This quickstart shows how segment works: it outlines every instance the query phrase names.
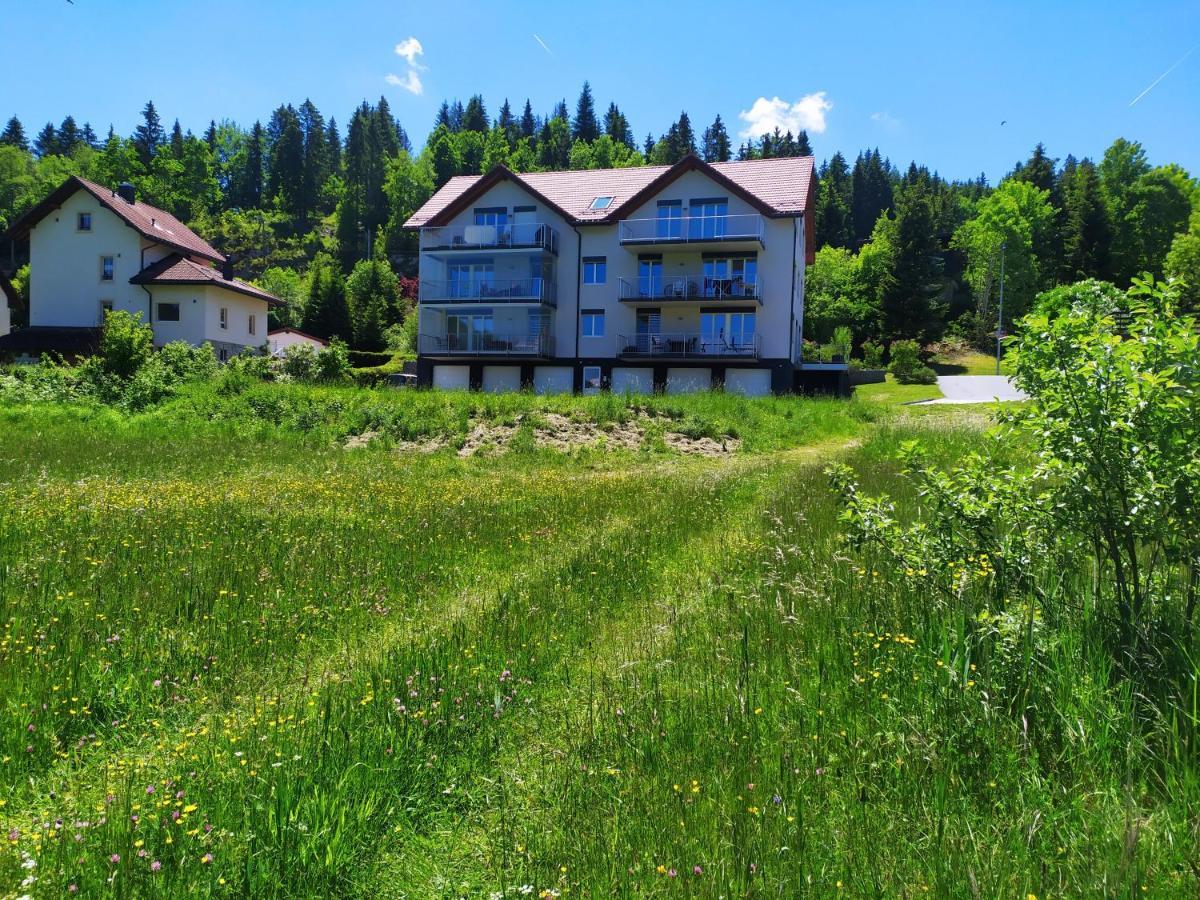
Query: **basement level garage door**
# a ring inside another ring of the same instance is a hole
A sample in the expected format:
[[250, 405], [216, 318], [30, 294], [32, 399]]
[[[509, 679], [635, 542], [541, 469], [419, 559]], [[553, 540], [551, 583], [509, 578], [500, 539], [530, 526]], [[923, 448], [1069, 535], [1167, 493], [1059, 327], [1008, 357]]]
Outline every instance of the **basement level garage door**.
[[668, 394], [680, 394], [707, 390], [711, 388], [711, 370], [707, 368], [680, 368], [669, 368], [667, 372], [666, 390]]
[[540, 366], [535, 369], [534, 378], [534, 391], [539, 394], [570, 393], [573, 389], [573, 371], [571, 367], [548, 366]]
[[614, 368], [612, 372], [611, 385], [611, 391], [616, 394], [630, 393], [635, 394], [651, 394], [653, 390], [653, 370], [649, 368]]
[[458, 365], [436, 365], [433, 371], [433, 387], [443, 389], [468, 389], [470, 382], [468, 366]]
[[741, 394], [747, 396], [767, 396], [771, 391], [771, 372], [767, 369], [726, 369], [725, 386], [727, 392]]
[[482, 387], [485, 392], [499, 393], [520, 391], [520, 368], [516, 366], [485, 366], [483, 370]]

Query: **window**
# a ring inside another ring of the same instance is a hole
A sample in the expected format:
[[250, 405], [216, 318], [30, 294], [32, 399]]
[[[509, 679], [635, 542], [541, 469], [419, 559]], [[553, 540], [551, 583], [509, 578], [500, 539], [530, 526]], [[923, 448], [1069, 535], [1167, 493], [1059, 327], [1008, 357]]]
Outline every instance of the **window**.
[[500, 208], [478, 208], [474, 210], [475, 225], [482, 225], [505, 226], [508, 221], [507, 209], [502, 207]]
[[228, 308], [222, 307], [219, 310], [219, 327], [223, 330], [228, 330]]
[[227, 348], [221, 348], [218, 352], [218, 357], [220, 362], [227, 362]]
[[594, 198], [590, 205], [590, 209], [597, 211], [604, 210], [610, 207], [614, 199], [614, 196], [599, 196]]
[[601, 309], [586, 309], [581, 311], [581, 332], [583, 337], [603, 337], [605, 333], [605, 311]]
[[449, 283], [448, 284], [450, 298], [473, 298], [490, 296], [494, 281], [494, 264], [490, 261], [485, 262], [455, 263], [448, 266]]
[[661, 313], [659, 309], [642, 309], [637, 311], [636, 326], [636, 339], [635, 350], [640, 353], [647, 353], [659, 347], [659, 341], [658, 337], [661, 333]]
[[701, 339], [704, 351], [708, 353], [741, 354], [752, 352], [755, 348], [755, 336], [756, 314], [752, 311], [727, 312], [723, 311], [710, 312], [701, 311]]
[[757, 295], [757, 259], [754, 255], [733, 256], [705, 255], [703, 260], [705, 297], [753, 297]]
[[713, 199], [692, 200], [690, 206], [689, 239], [712, 239], [724, 237], [727, 229], [728, 213], [728, 204], [726, 199]]
[[114, 280], [114, 256], [101, 256], [101, 281], [110, 281]]
[[451, 351], [483, 351], [496, 349], [493, 312], [489, 309], [474, 313], [447, 314], [446, 321], [447, 349]]
[[256, 315], [249, 315], [248, 320], [248, 331], [249, 335], [254, 336], [256, 333]]
[[583, 284], [604, 284], [606, 281], [606, 257], [586, 257], [583, 259], [584, 275]]
[[585, 366], [583, 369], [583, 393], [588, 394], [594, 394], [599, 392], [602, 387], [602, 371], [600, 366]]
[[176, 322], [180, 321], [180, 304], [176, 302], [161, 302], [157, 304], [157, 319], [161, 322]]
[[639, 256], [638, 289], [639, 296], [653, 298], [663, 296], [663, 262], [661, 256], [647, 256]]
[[114, 306], [112, 299], [103, 299], [99, 301], [99, 324], [103, 325], [107, 314], [113, 310]]
[[661, 239], [678, 239], [682, 237], [682, 217], [683, 213], [681, 201], [674, 200], [672, 201], [659, 201], [657, 209], [657, 223], [656, 236]]
[[77, 230], [83, 232], [90, 232], [92, 229], [92, 214], [89, 212], [80, 212], [77, 217]]

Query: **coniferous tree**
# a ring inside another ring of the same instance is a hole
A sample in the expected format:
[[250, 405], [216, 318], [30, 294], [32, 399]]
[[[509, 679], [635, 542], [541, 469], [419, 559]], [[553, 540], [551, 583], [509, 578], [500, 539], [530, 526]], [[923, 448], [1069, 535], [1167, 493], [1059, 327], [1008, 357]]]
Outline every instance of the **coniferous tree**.
[[656, 143], [652, 133], [647, 133], [643, 143], [643, 154], [649, 160], [652, 156]]
[[676, 148], [677, 160], [689, 154], [695, 154], [697, 149], [695, 135], [687, 112], [682, 110], [676, 125]]
[[854, 239], [851, 211], [852, 193], [851, 176], [844, 157], [839, 151], [821, 168], [817, 189], [817, 200], [814, 222], [816, 246], [852, 247]]
[[1085, 158], [1077, 164], [1069, 157], [1061, 179], [1064, 202], [1062, 236], [1063, 253], [1058, 277], [1064, 283], [1086, 278], [1106, 279], [1108, 275], [1109, 255], [1112, 234], [1108, 214], [1101, 191], [1099, 177], [1095, 164], [1089, 159]]
[[28, 141], [23, 126], [18, 117], [14, 115], [8, 121], [2, 133], [0, 133], [0, 144], [16, 147], [22, 150], [28, 151], [29, 147]]
[[569, 123], [569, 117], [570, 119], [568, 108], [565, 98], [556, 104], [551, 118], [560, 118]]
[[181, 159], [183, 155], [184, 146], [184, 136], [178, 119], [175, 119], [173, 127], [170, 142], [171, 156], [177, 160]]
[[1055, 160], [1050, 158], [1043, 143], [1039, 142], [1032, 153], [1030, 159], [1024, 163], [1019, 163], [1014, 168], [1012, 178], [1029, 183], [1053, 196], [1056, 190]]
[[512, 113], [509, 101], [506, 97], [497, 117], [495, 124], [502, 130], [506, 141], [510, 149], [514, 146], [519, 136], [518, 125]]
[[520, 136], [532, 141], [536, 139], [537, 125], [535, 117], [529, 100], [527, 98], [520, 121]]
[[449, 130], [453, 130], [451, 120], [450, 106], [447, 100], [443, 100], [439, 108], [435, 121], [434, 128], [442, 126]]
[[800, 157], [813, 156], [813, 151], [806, 130], [801, 130], [796, 140], [795, 152], [794, 155]]
[[589, 82], [585, 80], [576, 107], [576, 114], [571, 126], [571, 135], [573, 140], [581, 140], [589, 143], [599, 137], [599, 127], [595, 111], [594, 102]]
[[719, 113], [712, 124], [705, 130], [702, 140], [702, 147], [703, 157], [706, 162], [728, 162], [731, 157], [731, 147], [728, 133]]
[[855, 242], [860, 244], [868, 239], [881, 213], [892, 208], [893, 197], [892, 186], [892, 173], [890, 164], [883, 160], [877, 149], [858, 154], [852, 174], [852, 203], [851, 208]]
[[204, 134], [204, 141], [215, 155], [217, 152], [217, 126], [215, 120], [210, 120], [210, 123]]
[[299, 199], [300, 226], [306, 228], [309, 214], [317, 209], [321, 190], [330, 174], [329, 150], [323, 117], [311, 100], [307, 98], [298, 109], [298, 120], [302, 141], [302, 175]]
[[635, 146], [635, 141], [627, 119], [615, 103], [611, 102], [605, 115], [605, 133], [614, 141], [624, 144], [632, 150]]
[[143, 165], [149, 166], [159, 146], [164, 142], [165, 134], [158, 113], [152, 101], [148, 101], [142, 112], [143, 123], [135, 128], [133, 141]]
[[59, 150], [58, 138], [56, 130], [52, 123], [48, 122], [34, 139], [34, 151], [39, 158], [43, 158], [47, 156], [57, 154]]
[[451, 132], [456, 133], [462, 130], [465, 116], [465, 110], [461, 101], [456, 100], [451, 106], [449, 113], [449, 124]]
[[470, 97], [462, 116], [461, 130], [472, 131], [485, 135], [490, 129], [490, 124], [482, 96], [477, 94]]
[[304, 140], [299, 117], [295, 108], [288, 104], [275, 110], [268, 128], [268, 135], [270, 148], [268, 169], [267, 192], [269, 197], [280, 202], [285, 210], [297, 217], [302, 216], [304, 185]]
[[941, 315], [936, 300], [940, 287], [940, 243], [935, 233], [933, 212], [927, 181], [918, 178], [903, 189], [896, 198], [894, 219], [887, 223], [893, 258], [891, 281], [882, 299], [883, 325], [884, 335], [889, 339], [913, 338], [923, 341], [932, 340], [940, 335]]
[[247, 138], [244, 161], [233, 180], [236, 186], [237, 205], [246, 208], [261, 208], [264, 197], [264, 182], [266, 143], [265, 128], [256, 120]]
[[70, 155], [82, 142], [82, 136], [73, 116], [67, 115], [58, 128], [56, 146], [56, 153], [63, 155]]
[[99, 149], [99, 142], [96, 134], [89, 122], [85, 122], [80, 132], [80, 136], [82, 143], [94, 149]]
[[318, 254], [314, 259], [310, 268], [310, 278], [309, 291], [301, 326], [303, 330], [318, 337], [329, 339], [337, 337], [347, 341], [353, 340], [353, 330], [346, 300], [344, 281], [340, 271], [325, 254]]

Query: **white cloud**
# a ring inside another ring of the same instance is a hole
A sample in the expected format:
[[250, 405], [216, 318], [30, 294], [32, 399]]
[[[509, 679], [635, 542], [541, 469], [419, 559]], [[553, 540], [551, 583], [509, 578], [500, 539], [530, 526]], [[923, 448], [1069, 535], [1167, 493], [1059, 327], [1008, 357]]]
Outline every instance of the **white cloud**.
[[870, 116], [871, 121], [875, 122], [884, 127], [890, 130], [894, 130], [898, 128], [901, 123], [899, 119], [893, 116], [890, 112], [885, 110], [872, 113]]
[[791, 105], [777, 96], [770, 99], [759, 97], [748, 110], [740, 111], [737, 117], [747, 124], [739, 134], [743, 139], [758, 138], [764, 134], [771, 133], [777, 128], [782, 132], [790, 131], [795, 134], [802, 130], [819, 134], [826, 130], [826, 113], [833, 108], [833, 103], [827, 99], [824, 90], [804, 96]]
[[394, 50], [395, 54], [406, 60], [407, 64], [412, 67], [416, 67], [419, 65], [416, 61], [417, 57], [423, 55], [423, 47], [420, 41], [414, 37], [409, 37], [395, 45]]
[[385, 81], [389, 84], [398, 87], [415, 95], [419, 95], [423, 93], [423, 85], [419, 76], [415, 68], [408, 69], [403, 77], [390, 73], [385, 77]]

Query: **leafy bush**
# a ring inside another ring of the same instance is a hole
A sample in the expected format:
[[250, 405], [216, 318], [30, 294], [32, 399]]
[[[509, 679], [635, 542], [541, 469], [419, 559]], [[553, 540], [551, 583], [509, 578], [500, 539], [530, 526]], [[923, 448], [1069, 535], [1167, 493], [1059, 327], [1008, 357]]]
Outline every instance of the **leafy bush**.
[[150, 326], [141, 322], [140, 313], [135, 315], [123, 310], [118, 310], [107, 313], [101, 335], [99, 361], [103, 371], [119, 378], [130, 378], [153, 354], [153, 332]]
[[273, 377], [272, 360], [269, 356], [259, 353], [251, 348], [247, 347], [228, 361], [225, 369], [235, 371], [249, 378], [261, 380], [268, 380]]
[[307, 381], [315, 378], [316, 368], [316, 351], [312, 345], [305, 343], [289, 345], [285, 350], [280, 365], [280, 370], [282, 374], [294, 380], [301, 381]]
[[936, 373], [922, 362], [919, 345], [913, 340], [898, 340], [891, 343], [891, 362], [888, 369], [899, 383], [906, 384], [933, 384], [936, 380]]
[[326, 382], [344, 381], [348, 379], [350, 370], [349, 353], [347, 345], [338, 339], [333, 339], [328, 346], [316, 353], [316, 367], [315, 376], [318, 380]]
[[863, 366], [867, 369], [879, 369], [883, 368], [884, 362], [883, 363], [884, 348], [879, 344], [872, 340], [867, 340], [862, 344]]
[[167, 369], [178, 379], [187, 380], [212, 378], [220, 368], [211, 345], [207, 342], [198, 347], [183, 341], [175, 341], [167, 344], [159, 351], [158, 357]]

